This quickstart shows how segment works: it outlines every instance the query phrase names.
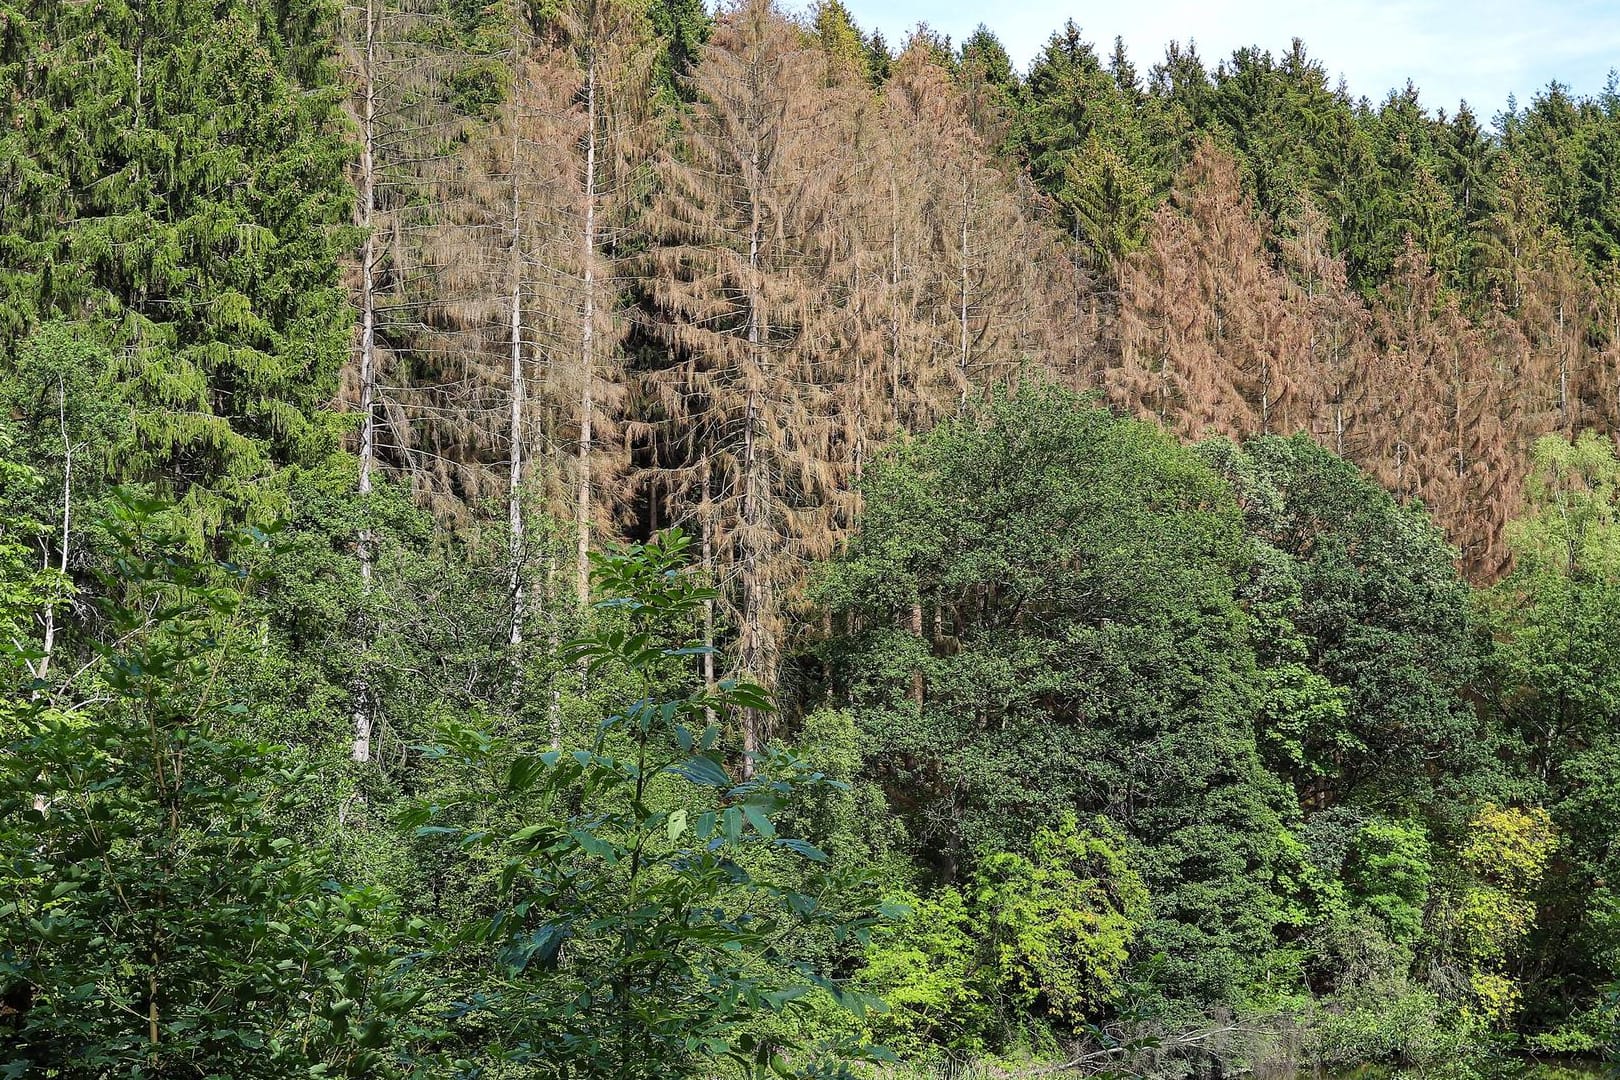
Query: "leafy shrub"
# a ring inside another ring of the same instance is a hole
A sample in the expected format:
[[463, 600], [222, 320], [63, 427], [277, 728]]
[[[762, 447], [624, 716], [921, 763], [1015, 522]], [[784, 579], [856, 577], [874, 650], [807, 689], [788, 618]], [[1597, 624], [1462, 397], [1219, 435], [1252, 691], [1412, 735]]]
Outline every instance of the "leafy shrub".
[[[405, 819], [421, 836], [476, 852], [493, 863], [499, 888], [492, 912], [465, 928], [457, 955], [466, 969], [492, 964], [497, 978], [453, 1011], [447, 1037], [472, 1047], [492, 1042], [498, 1059], [522, 1067], [557, 1069], [575, 1080], [659, 1080], [727, 1067], [753, 1075], [836, 1072], [873, 1050], [852, 1043], [806, 1048], [771, 1036], [792, 1013], [808, 1014], [815, 991], [858, 1011], [870, 1004], [797, 951], [800, 941], [820, 935], [863, 945], [884, 916], [860, 870], [835, 867], [820, 848], [777, 828], [796, 793], [835, 782], [779, 748], [750, 759], [747, 779], [734, 780], [721, 753], [722, 721], [743, 709], [770, 709], [767, 692], [745, 681], [683, 686], [682, 674], [705, 649], [678, 636], [715, 594], [683, 570], [689, 541], [668, 533], [595, 559], [594, 582], [601, 596], [598, 628], [564, 649], [593, 676], [613, 671], [639, 687], [639, 696], [602, 721], [590, 749], [517, 754], [475, 728], [451, 727], [441, 753], [460, 762], [467, 781], [458, 800], [414, 808]], [[469, 1055], [450, 1066], [473, 1076], [479, 1065]]]
[[968, 889], [945, 886], [924, 899], [906, 893], [894, 898], [913, 912], [909, 922], [876, 934], [859, 981], [885, 999], [890, 1013], [873, 1021], [885, 1039], [916, 1055], [931, 1046], [973, 1052], [1003, 1048], [1043, 1022], [1060, 1033], [1075, 1031], [1114, 1000], [1134, 942], [1148, 910], [1148, 890], [1126, 861], [1121, 831], [1100, 819], [1083, 832], [1072, 814], [1055, 827], [1037, 830], [1029, 855], [1002, 852], [983, 856]]

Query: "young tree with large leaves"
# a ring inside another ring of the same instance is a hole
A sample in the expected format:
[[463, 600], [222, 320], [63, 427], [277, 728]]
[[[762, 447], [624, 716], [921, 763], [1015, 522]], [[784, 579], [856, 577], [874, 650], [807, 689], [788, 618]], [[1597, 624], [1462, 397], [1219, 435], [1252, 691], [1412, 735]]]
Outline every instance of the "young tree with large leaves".
[[[382, 891], [342, 888], [333, 881], [329, 848], [303, 842], [296, 824], [320, 788], [307, 759], [253, 736], [252, 704], [231, 697], [229, 653], [245, 639], [234, 626], [255, 565], [263, 565], [264, 536], [244, 537], [231, 564], [202, 563], [186, 557], [187, 535], [175, 511], [122, 496], [103, 526], [119, 547], [117, 600], [104, 603], [95, 652], [67, 687], [34, 693], [0, 715], [0, 800], [5, 824], [0, 829], [0, 1029], [6, 1033], [0, 1066], [13, 1075], [284, 1077], [292, 1072], [354, 1077], [401, 1075], [387, 1046], [390, 1026], [420, 999], [394, 980], [391, 919]], [[29, 663], [28, 650], [7, 641], [7, 662]]]

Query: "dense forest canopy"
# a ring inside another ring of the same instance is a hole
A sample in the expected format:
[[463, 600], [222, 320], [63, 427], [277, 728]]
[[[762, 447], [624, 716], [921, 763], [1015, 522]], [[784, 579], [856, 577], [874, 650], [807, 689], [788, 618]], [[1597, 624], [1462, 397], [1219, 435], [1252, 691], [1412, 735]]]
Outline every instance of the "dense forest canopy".
[[623, 0], [317, 2], [0, 0], [0, 1076], [144, 1078], [1087, 1075], [1120, 1065], [1152, 1077], [1373, 1064], [1487, 1073], [1512, 1053], [1612, 1054], [1620, 1019], [1620, 80], [1585, 98], [1556, 83], [1493, 118], [1425, 108], [1414, 86], [1375, 102], [1335, 85], [1305, 45], [1204, 59], [1188, 44], [1136, 59], [1065, 23], [1024, 70], [985, 26], [958, 45], [925, 27], [891, 44], [829, 0], [798, 16], [765, 1]]

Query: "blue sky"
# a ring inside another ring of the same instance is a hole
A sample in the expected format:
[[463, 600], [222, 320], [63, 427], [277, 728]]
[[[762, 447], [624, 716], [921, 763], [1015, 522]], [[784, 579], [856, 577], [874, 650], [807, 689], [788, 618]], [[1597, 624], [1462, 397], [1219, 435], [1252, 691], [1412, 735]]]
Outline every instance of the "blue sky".
[[1282, 53], [1293, 36], [1303, 37], [1311, 54], [1324, 63], [1334, 83], [1343, 74], [1353, 94], [1379, 99], [1411, 77], [1419, 87], [1426, 105], [1451, 111], [1465, 98], [1485, 122], [1505, 105], [1510, 92], [1524, 102], [1554, 77], [1582, 95], [1600, 92], [1611, 67], [1620, 67], [1620, 0], [1467, 0], [1126, 0], [1101, 3], [1072, 0], [1010, 0], [992, 5], [956, 0], [844, 0], [863, 29], [879, 28], [894, 45], [902, 42], [921, 20], [958, 42], [983, 21], [997, 33], [1021, 68], [1037, 53], [1051, 32], [1071, 16], [1105, 56], [1116, 34], [1123, 36], [1134, 63], [1145, 73], [1170, 39], [1193, 39], [1208, 64], [1247, 44]]

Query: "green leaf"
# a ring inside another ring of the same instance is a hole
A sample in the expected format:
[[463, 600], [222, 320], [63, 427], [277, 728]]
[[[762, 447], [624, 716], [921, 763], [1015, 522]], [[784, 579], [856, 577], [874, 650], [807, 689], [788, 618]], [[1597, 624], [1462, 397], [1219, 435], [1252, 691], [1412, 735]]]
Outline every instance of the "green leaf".
[[761, 807], [752, 803], [742, 805], [742, 810], [750, 825], [765, 839], [771, 839], [777, 834], [774, 826]]
[[818, 847], [804, 840], [787, 838], [775, 840], [776, 846], [788, 849], [808, 859], [818, 862], [828, 862], [828, 855]]
[[681, 776], [694, 783], [717, 789], [729, 788], [732, 784], [732, 780], [723, 768], [710, 758], [701, 755], [693, 757], [682, 763], [668, 767], [668, 771]]
[[546, 766], [541, 760], [528, 756], [519, 756], [513, 760], [508, 770], [505, 787], [507, 791], [513, 793], [521, 793], [529, 790], [540, 776], [545, 772]]
[[587, 831], [580, 829], [575, 829], [570, 834], [577, 844], [590, 855], [602, 858], [611, 863], [617, 862], [621, 851], [617, 846]]

